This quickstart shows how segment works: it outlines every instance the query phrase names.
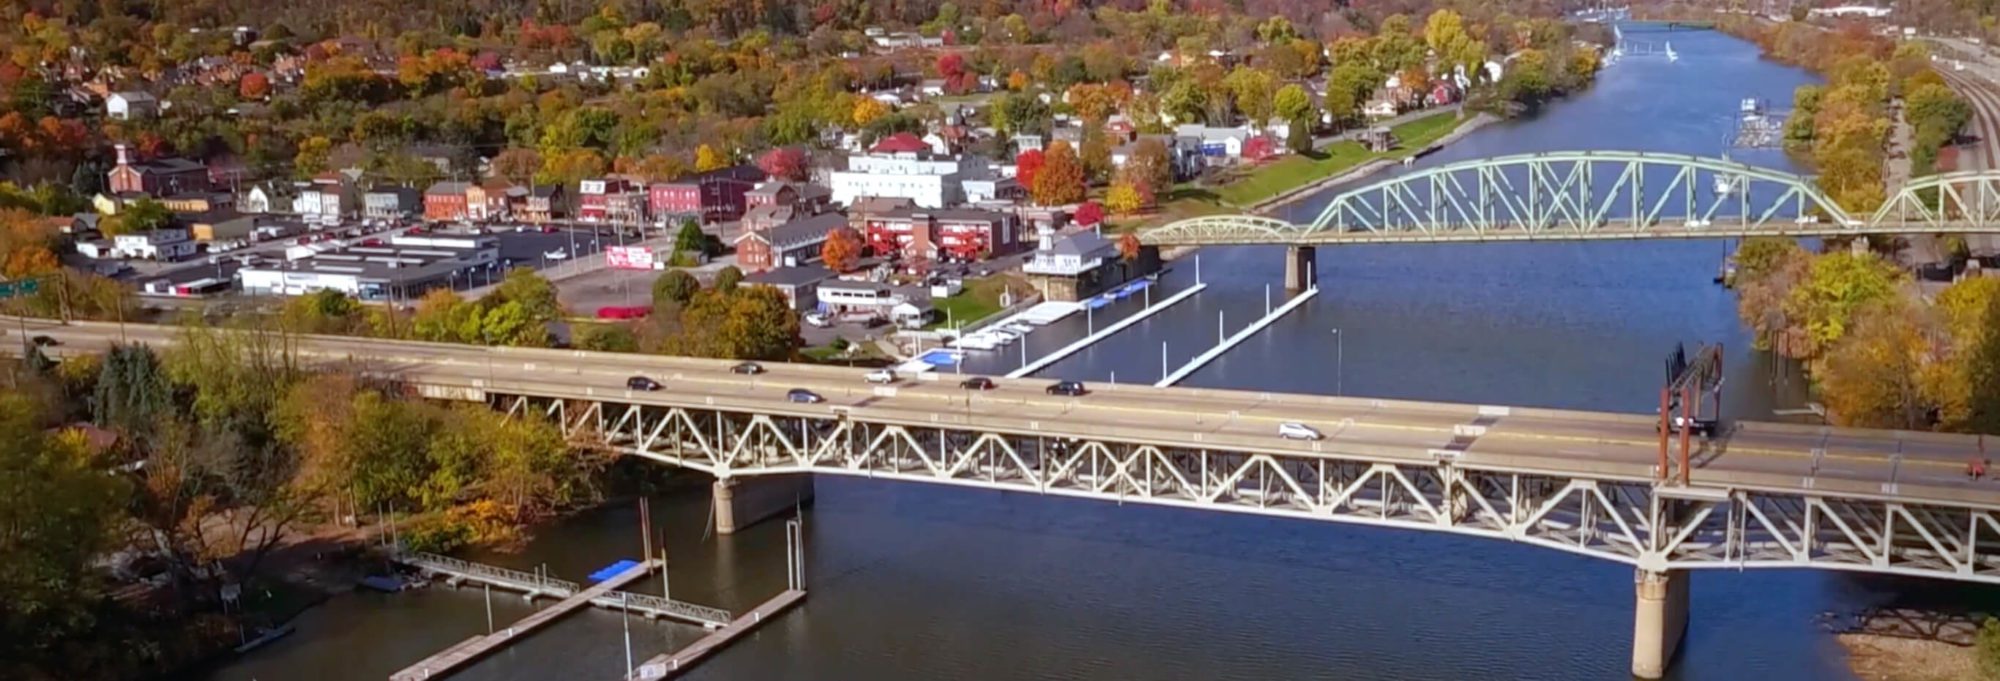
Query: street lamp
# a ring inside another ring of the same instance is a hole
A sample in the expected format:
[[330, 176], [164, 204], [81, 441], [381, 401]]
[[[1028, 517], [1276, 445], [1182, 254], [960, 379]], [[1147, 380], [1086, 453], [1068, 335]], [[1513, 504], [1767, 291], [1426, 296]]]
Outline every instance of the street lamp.
[[1340, 329], [1336, 327], [1332, 329], [1332, 333], [1336, 339], [1337, 349], [1337, 372], [1336, 395], [1344, 395], [1344, 337], [1341, 333]]

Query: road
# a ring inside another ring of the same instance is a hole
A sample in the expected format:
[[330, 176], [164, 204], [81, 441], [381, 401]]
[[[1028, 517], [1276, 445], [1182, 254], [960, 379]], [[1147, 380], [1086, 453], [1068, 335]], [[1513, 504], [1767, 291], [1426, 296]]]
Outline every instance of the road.
[[[1650, 478], [1658, 453], [1655, 419], [1638, 415], [1201, 389], [1097, 385], [1081, 399], [1045, 395], [1043, 379], [998, 380], [998, 389], [968, 394], [952, 375], [930, 380], [904, 379], [890, 391], [863, 383], [862, 371], [836, 367], [772, 363], [762, 376], [735, 375], [727, 361], [558, 350], [500, 348], [337, 337], [311, 337], [300, 344], [303, 354], [334, 360], [358, 359], [378, 370], [439, 385], [483, 385], [551, 397], [628, 399], [632, 402], [754, 410], [762, 413], [824, 417], [836, 406], [868, 420], [929, 426], [941, 415], [989, 428], [1160, 445], [1426, 461], [1476, 422], [1486, 428], [1459, 456], [1460, 466], [1645, 480]], [[1695, 483], [1794, 492], [1802, 489], [2000, 507], [2000, 480], [1968, 480], [1963, 468], [1982, 448], [1976, 436], [1733, 421], [1722, 437], [1696, 455]], [[45, 320], [29, 320], [26, 332], [58, 339], [58, 352], [99, 351], [122, 338], [162, 347], [178, 332], [169, 326], [78, 323], [67, 327]], [[1303, 422], [1328, 435], [1323, 443], [1281, 440], [1275, 430], [1283, 422]], [[653, 376], [667, 386], [661, 392], [629, 394], [624, 381], [635, 375]], [[817, 391], [829, 400], [817, 405], [789, 403], [785, 392], [797, 386]], [[18, 348], [17, 320], [6, 320], [0, 348]]]

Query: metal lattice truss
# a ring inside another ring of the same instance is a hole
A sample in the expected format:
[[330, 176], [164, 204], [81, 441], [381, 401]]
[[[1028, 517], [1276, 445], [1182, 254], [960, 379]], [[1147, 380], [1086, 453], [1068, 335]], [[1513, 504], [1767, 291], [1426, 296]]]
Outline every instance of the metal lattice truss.
[[1918, 178], [1904, 187], [1879, 208], [1871, 219], [1871, 223], [1921, 225], [1929, 232], [1982, 232], [2000, 228], [2000, 174], [1977, 171], [1967, 171], [1934, 175]]
[[1394, 460], [1330, 452], [1248, 451], [1068, 437], [1035, 429], [1013, 432], [957, 423], [952, 415], [934, 415], [931, 423], [880, 423], [836, 413], [806, 416], [585, 401], [496, 396], [497, 405], [516, 415], [542, 414], [558, 421], [571, 439], [722, 477], [807, 473], [864, 477], [1465, 534], [1530, 544], [1626, 563], [1645, 570], [1802, 567], [1911, 575], [2000, 584], [2000, 506], [1900, 503], [1884, 498], [1746, 489], [1656, 485], [1650, 477], [1591, 477], [1459, 465], [1456, 456], [1435, 453], [1421, 460]]
[[1727, 160], [1673, 154], [1593, 151], [1516, 155], [1454, 163], [1403, 174], [1337, 194], [1310, 225], [1235, 214], [1180, 220], [1141, 234], [1142, 242], [1157, 245], [1257, 244], [1316, 245], [1337, 243], [1743, 237], [1763, 235], [1846, 236], [1873, 234], [2000, 231], [2000, 174], [1959, 173], [1929, 177], [1903, 188], [1868, 220], [1855, 218], [1832, 201], [1810, 178]]

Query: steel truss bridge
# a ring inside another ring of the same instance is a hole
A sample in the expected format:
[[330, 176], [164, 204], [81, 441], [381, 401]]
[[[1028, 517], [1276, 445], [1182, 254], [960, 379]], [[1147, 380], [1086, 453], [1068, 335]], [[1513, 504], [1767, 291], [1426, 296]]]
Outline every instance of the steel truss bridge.
[[1841, 208], [1808, 177], [1728, 160], [1685, 155], [1610, 151], [1585, 151], [1515, 155], [1452, 163], [1398, 175], [1339, 193], [1312, 222], [1304, 224], [1251, 215], [1216, 215], [1181, 220], [1141, 233], [1142, 243], [1165, 246], [1241, 244], [1315, 245], [1398, 242], [1456, 242], [1665, 238], [1737, 238], [1759, 236], [1847, 237], [1886, 234], [2000, 233], [2000, 172], [1962, 172], [1927, 176], [1898, 189], [1873, 213], [1859, 216]]
[[1562, 472], [1531, 466], [1468, 465], [1451, 450], [1369, 455], [1316, 446], [1308, 452], [1215, 446], [1146, 428], [1120, 432], [1067, 428], [1060, 422], [1010, 423], [943, 413], [919, 420], [883, 419], [816, 408], [746, 411], [698, 406], [670, 406], [602, 398], [577, 400], [501, 392], [487, 393], [491, 403], [513, 415], [545, 416], [561, 424], [564, 433], [631, 455], [726, 477], [807, 473], [851, 476], [1454, 533], [1531, 544], [1631, 565], [1649, 572], [1689, 569], [1814, 568], [1916, 576], [2000, 584], [2000, 493], [1989, 493], [1981, 504], [1904, 498], [1891, 484], [1865, 489], [1734, 485], [1661, 483], [1651, 468]]

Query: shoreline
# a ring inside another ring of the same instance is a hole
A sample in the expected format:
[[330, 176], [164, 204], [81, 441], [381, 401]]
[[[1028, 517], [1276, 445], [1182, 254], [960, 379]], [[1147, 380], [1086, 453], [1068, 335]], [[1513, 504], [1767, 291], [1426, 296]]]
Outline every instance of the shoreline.
[[1263, 215], [1274, 209], [1293, 203], [1327, 188], [1379, 173], [1393, 166], [1434, 153], [1476, 131], [1502, 120], [1490, 113], [1480, 112], [1457, 126], [1450, 132], [1406, 156], [1391, 158], [1370, 159], [1343, 171], [1308, 182], [1243, 208], [1249, 214]]
[[1834, 636], [1847, 655], [1849, 669], [1863, 681], [1978, 681], [1985, 678], [1980, 672], [1973, 648], [1935, 641], [1893, 637], [1874, 634], [1842, 633]]

